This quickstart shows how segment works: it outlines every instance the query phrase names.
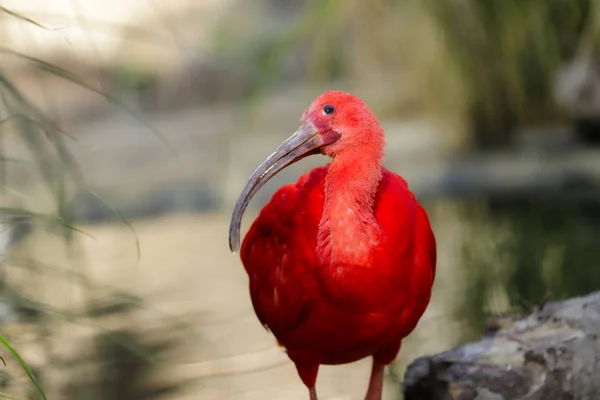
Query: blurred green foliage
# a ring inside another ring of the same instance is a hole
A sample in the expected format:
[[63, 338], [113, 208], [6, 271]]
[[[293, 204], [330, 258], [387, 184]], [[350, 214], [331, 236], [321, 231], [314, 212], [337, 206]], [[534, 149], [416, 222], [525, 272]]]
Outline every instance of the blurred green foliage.
[[117, 65], [109, 68], [109, 76], [115, 92], [123, 101], [130, 95], [142, 96], [147, 92], [155, 88], [158, 81], [158, 77], [155, 73], [131, 66], [125, 66]]
[[[112, 331], [104, 326], [102, 320], [117, 314], [126, 314], [146, 306], [139, 298], [95, 282], [89, 277], [84, 260], [73, 238], [74, 234], [86, 234], [76, 226], [73, 214], [75, 200], [80, 193], [89, 193], [115, 214], [121, 215], [88, 186], [67, 144], [70, 138], [54, 120], [53, 116], [36, 105], [11, 77], [0, 63], [0, 195], [0, 210], [3, 234], [24, 221], [33, 228], [24, 235], [39, 231], [57, 234], [65, 240], [69, 258], [79, 270], [70, 269], [68, 265], [54, 266], [18, 253], [5, 251], [14, 238], [3, 237], [0, 258], [1, 267], [31, 272], [29, 277], [58, 278], [71, 285], [74, 290], [81, 289], [83, 304], [80, 311], [60, 309], [27, 297], [3, 273], [0, 277], [0, 300], [18, 312], [17, 321], [28, 324], [28, 333], [40, 331], [43, 338], [54, 332], [49, 327], [64, 321], [94, 328], [104, 340], [136, 357], [138, 370], [129, 372], [129, 377], [139, 379], [158, 363], [153, 352], [137, 340]], [[97, 89], [66, 69], [31, 56], [0, 46], [3, 59], [13, 57], [37, 69], [89, 90], [105, 98], [109, 102], [136, 117], [135, 111], [125, 106], [113, 95]], [[142, 90], [153, 83], [153, 77], [134, 71], [118, 70], [116, 74], [117, 87]], [[33, 389], [27, 390], [29, 399], [46, 398], [42, 387], [26, 363], [4, 337], [0, 335], [0, 344], [10, 351], [32, 383]], [[83, 368], [74, 370], [71, 382], [77, 393], [76, 398], [90, 398], [93, 388], [104, 377], [96, 376], [91, 383]], [[40, 186], [44, 189], [32, 196], [23, 195], [11, 187], [15, 182], [9, 178], [17, 167], [32, 187]], [[15, 143], [15, 137], [29, 152], [23, 159], [14, 158], [5, 142]], [[0, 17], [18, 18], [42, 29], [47, 29], [33, 20], [0, 6]], [[65, 367], [65, 359], [50, 360], [46, 368]], [[177, 390], [180, 385], [164, 387], [158, 386], [156, 390]], [[100, 360], [102, 348], [98, 348], [91, 362]], [[111, 300], [102, 303], [97, 300], [102, 295]], [[146, 125], [159, 138], [164, 139], [156, 130]], [[0, 393], [1, 398], [15, 398], [8, 394]], [[113, 393], [119, 393], [127, 388], [118, 387]], [[78, 362], [84, 363], [86, 355], [82, 355]], [[171, 348], [163, 343], [160, 350]], [[114, 369], [102, 363], [113, 374]], [[133, 231], [128, 221], [121, 219]], [[15, 378], [7, 375], [7, 382]], [[119, 364], [113, 367], [128, 368]], [[165, 319], [165, 327], [171, 323]], [[179, 329], [186, 324], [178, 324]], [[37, 371], [42, 376], [44, 371]]]
[[556, 72], [564, 63], [573, 59], [581, 46], [598, 39], [599, 8], [594, 0], [453, 0], [425, 0], [423, 3], [439, 25], [448, 51], [449, 60], [457, 65], [466, 88], [475, 143], [481, 146], [505, 145], [509, 143], [513, 129], [524, 124], [551, 124], [561, 119], [561, 112], [554, 103], [552, 89]]
[[465, 242], [462, 252], [467, 279], [465, 293], [462, 299], [463, 318], [469, 321], [469, 328], [464, 331], [465, 339], [478, 338], [488, 319], [511, 314], [528, 312], [537, 306], [541, 306], [546, 302], [586, 294], [600, 288], [600, 271], [597, 267], [600, 254], [597, 239], [600, 233], [600, 204], [594, 198], [552, 197], [523, 195], [497, 198], [466, 204], [463, 211], [463, 219], [473, 239]]
[[600, 6], [593, 0], [376, 0], [368, 2], [353, 0], [308, 0], [277, 4], [264, 0], [246, 6], [236, 3], [237, 8], [224, 19], [215, 33], [214, 48], [218, 55], [250, 71], [253, 94], [292, 83], [323, 84], [359, 90], [364, 94], [376, 89], [373, 102], [379, 114], [385, 117], [428, 110], [453, 120], [461, 112], [468, 138], [466, 145], [481, 148], [510, 145], [515, 128], [527, 125], [548, 125], [563, 121], [567, 118], [554, 102], [553, 93], [554, 78], [559, 68], [597, 43], [600, 17]]

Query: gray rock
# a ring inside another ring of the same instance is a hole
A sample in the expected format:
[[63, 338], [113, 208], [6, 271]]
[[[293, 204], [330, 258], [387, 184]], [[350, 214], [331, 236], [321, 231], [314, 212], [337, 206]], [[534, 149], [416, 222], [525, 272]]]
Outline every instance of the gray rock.
[[404, 395], [406, 400], [426, 399], [437, 400], [590, 400], [600, 398], [600, 291], [589, 295], [549, 304], [525, 317], [514, 317], [499, 321], [500, 329], [477, 342], [467, 344], [443, 353], [417, 359], [407, 369], [404, 382]]

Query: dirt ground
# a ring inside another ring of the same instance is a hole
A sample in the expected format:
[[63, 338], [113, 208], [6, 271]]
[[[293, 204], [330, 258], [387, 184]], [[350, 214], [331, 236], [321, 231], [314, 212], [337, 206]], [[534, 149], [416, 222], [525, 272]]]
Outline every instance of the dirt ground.
[[[140, 244], [141, 258], [138, 262], [135, 236], [123, 222], [111, 222], [81, 227], [90, 236], [78, 235], [74, 248], [79, 250], [69, 255], [60, 239], [44, 235], [31, 237], [15, 251], [47, 264], [75, 268], [85, 266], [90, 281], [111, 285], [142, 298], [146, 303], [145, 311], [132, 319], [123, 318], [117, 325], [134, 328], [151, 336], [159, 321], [171, 318], [183, 319], [191, 328], [178, 338], [177, 348], [162, 357], [163, 365], [156, 368], [146, 383], [192, 381], [183, 391], [161, 397], [168, 400], [207, 399], [249, 400], [254, 399], [307, 399], [307, 394], [292, 364], [270, 334], [264, 330], [255, 317], [248, 294], [247, 277], [237, 255], [230, 254], [227, 243], [228, 213], [208, 214], [177, 214], [149, 220], [132, 221]], [[456, 241], [456, 232], [450, 232], [452, 224], [443, 223], [438, 229], [440, 260], [438, 279], [432, 303], [418, 328], [405, 343], [395, 373], [402, 374], [406, 364], [419, 355], [445, 349], [455, 342], [448, 322], [443, 316], [451, 312], [452, 304], [445, 288], [452, 273], [452, 259]], [[322, 399], [362, 399], [366, 390], [370, 368], [370, 360], [363, 360], [349, 365], [322, 367], [318, 379], [318, 390]], [[84, 297], [64, 280], [48, 278], [12, 271], [12, 282], [22, 282], [22, 287], [32, 298], [62, 309], [77, 308]], [[54, 330], [55, 352], [78, 353], [72, 341], [74, 331], [83, 330], [74, 323]], [[399, 399], [398, 386], [390, 375], [386, 379], [385, 400]], [[256, 214], [249, 212], [244, 219], [245, 229]], [[28, 353], [33, 359], [40, 356], [33, 350]], [[441, 212], [433, 210], [432, 219]], [[449, 213], [443, 213], [445, 222]]]

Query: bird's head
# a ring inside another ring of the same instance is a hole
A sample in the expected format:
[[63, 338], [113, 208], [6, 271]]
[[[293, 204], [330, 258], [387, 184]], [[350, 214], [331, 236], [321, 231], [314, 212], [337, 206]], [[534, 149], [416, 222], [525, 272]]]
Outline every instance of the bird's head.
[[230, 225], [229, 239], [231, 251], [238, 251], [240, 244], [240, 229], [242, 216], [252, 197], [274, 176], [286, 167], [308, 156], [316, 154], [324, 154], [334, 158], [346, 153], [365, 152], [371, 150], [377, 153], [381, 152], [383, 145], [383, 132], [376, 118], [367, 106], [357, 97], [345, 92], [337, 91], [329, 91], [318, 97], [302, 115], [300, 127], [273, 152], [255, 171], [242, 191], [235, 206]]
[[368, 147], [374, 149], [381, 148], [383, 144], [383, 132], [375, 116], [362, 100], [351, 94], [340, 91], [329, 91], [318, 97], [302, 115], [300, 128], [296, 133], [304, 129], [315, 136], [318, 146], [316, 152], [324, 154], [333, 158], [339, 154], [359, 148], [363, 150]]

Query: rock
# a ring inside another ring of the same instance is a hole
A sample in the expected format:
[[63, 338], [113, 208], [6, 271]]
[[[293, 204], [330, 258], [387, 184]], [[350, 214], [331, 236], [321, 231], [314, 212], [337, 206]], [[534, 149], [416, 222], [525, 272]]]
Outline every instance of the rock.
[[480, 341], [467, 344], [446, 352], [417, 359], [407, 369], [404, 382], [404, 400], [503, 400], [590, 400], [600, 398], [600, 291], [590, 295], [548, 304], [527, 316], [507, 318], [499, 322], [499, 329], [483, 337]]

